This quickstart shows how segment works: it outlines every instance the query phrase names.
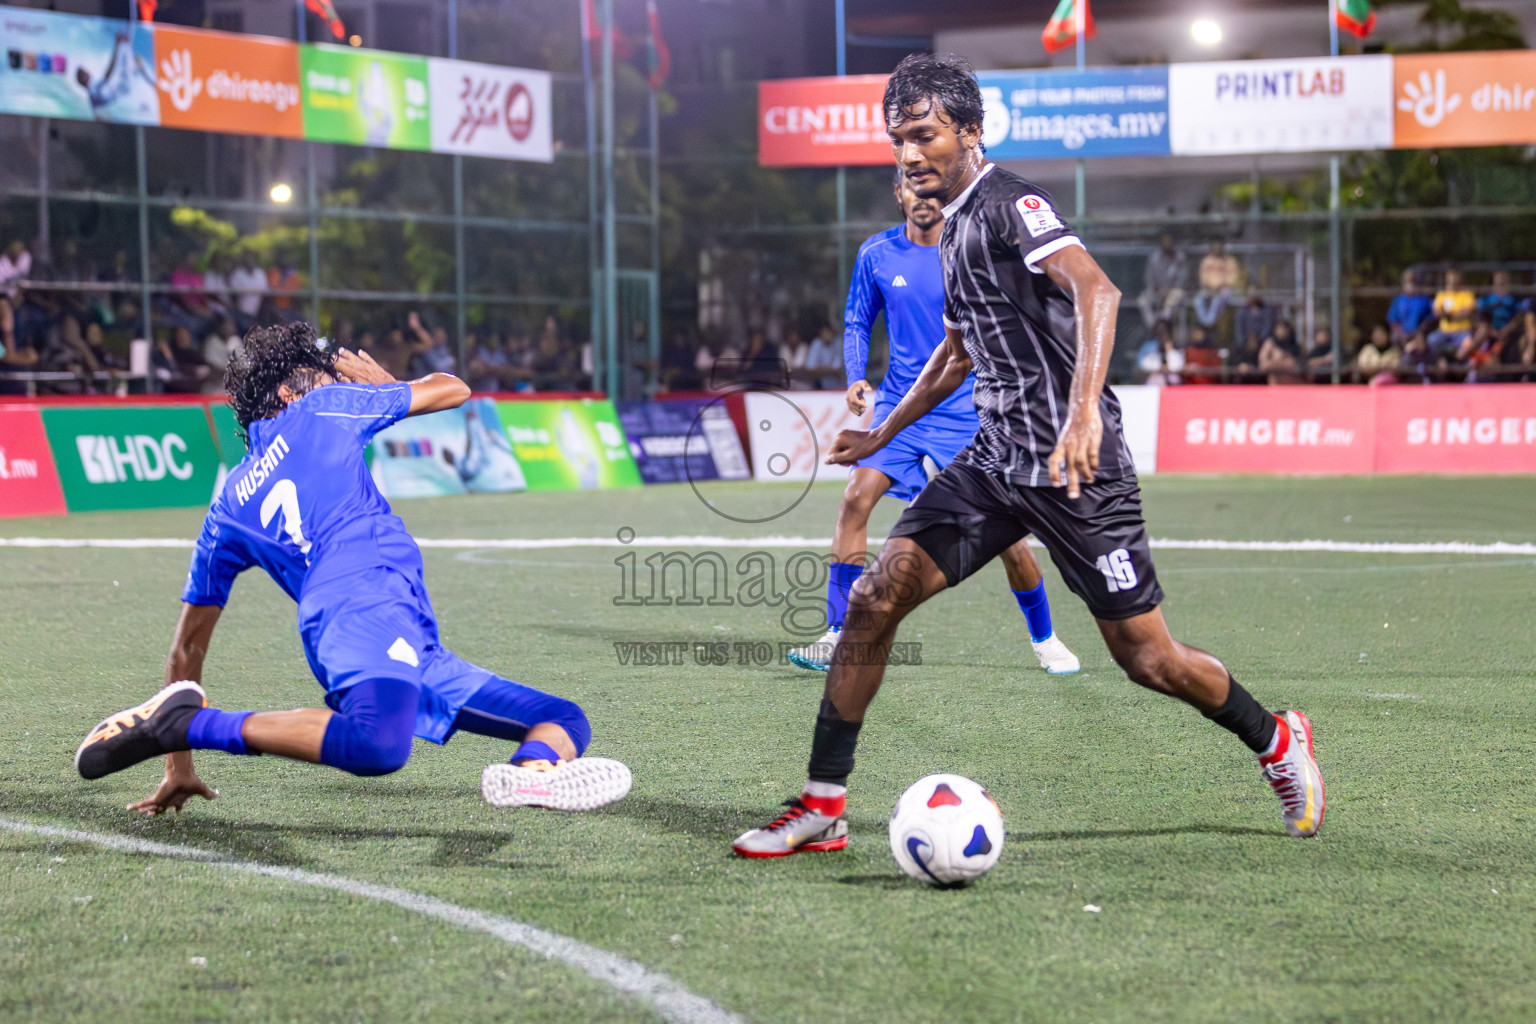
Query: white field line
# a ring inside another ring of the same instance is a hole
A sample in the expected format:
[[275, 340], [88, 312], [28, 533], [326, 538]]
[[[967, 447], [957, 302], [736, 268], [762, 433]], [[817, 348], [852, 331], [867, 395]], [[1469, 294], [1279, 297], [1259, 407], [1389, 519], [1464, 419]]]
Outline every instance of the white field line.
[[[615, 537], [518, 538], [484, 539], [416, 539], [420, 548], [533, 550], [567, 548], [806, 548], [816, 550], [830, 547], [831, 538], [795, 536], [731, 537], [705, 535], [641, 536], [624, 543]], [[1313, 552], [1369, 554], [1423, 554], [1536, 556], [1536, 543], [1488, 542], [1360, 542], [1323, 540], [1251, 541], [1153, 538], [1150, 545], [1157, 549], [1262, 552]], [[153, 548], [192, 549], [193, 540], [178, 538], [52, 538], [18, 537], [0, 539], [0, 548]], [[881, 545], [886, 538], [870, 538], [870, 545]]]
[[503, 941], [561, 961], [630, 996], [644, 1000], [663, 1020], [686, 1024], [740, 1024], [742, 1019], [677, 984], [665, 975], [621, 957], [570, 938], [502, 917], [448, 903], [425, 895], [328, 874], [229, 858], [216, 852], [115, 835], [86, 832], [0, 817], [0, 830], [94, 845], [125, 852], [203, 863], [213, 867], [273, 878], [290, 883], [334, 890], [355, 897], [382, 902], [471, 931], [485, 932]]

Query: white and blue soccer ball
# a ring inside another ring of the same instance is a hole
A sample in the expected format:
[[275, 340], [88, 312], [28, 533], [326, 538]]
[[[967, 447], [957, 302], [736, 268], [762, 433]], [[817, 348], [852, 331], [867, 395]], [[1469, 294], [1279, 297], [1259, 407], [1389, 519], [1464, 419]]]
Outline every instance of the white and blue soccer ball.
[[983, 785], [960, 775], [939, 773], [922, 777], [900, 796], [892, 813], [889, 829], [890, 847], [897, 862], [910, 877], [933, 886], [957, 886], [971, 882], [990, 870], [998, 861], [1005, 840], [1001, 813]]

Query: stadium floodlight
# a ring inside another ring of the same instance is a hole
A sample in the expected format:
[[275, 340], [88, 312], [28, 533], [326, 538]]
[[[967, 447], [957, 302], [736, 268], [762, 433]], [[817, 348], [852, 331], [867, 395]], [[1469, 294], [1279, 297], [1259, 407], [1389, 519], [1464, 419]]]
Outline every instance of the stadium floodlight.
[[269, 193], [271, 200], [276, 203], [288, 203], [292, 198], [293, 193], [291, 188], [288, 184], [280, 182], [272, 186]]
[[1193, 41], [1199, 45], [1207, 47], [1217, 46], [1223, 39], [1223, 30], [1217, 22], [1208, 18], [1201, 18], [1194, 21], [1190, 27], [1190, 35]]
[[354, 34], [349, 37], [348, 43], [353, 47], [360, 47], [362, 41], [361, 36], [357, 34]]

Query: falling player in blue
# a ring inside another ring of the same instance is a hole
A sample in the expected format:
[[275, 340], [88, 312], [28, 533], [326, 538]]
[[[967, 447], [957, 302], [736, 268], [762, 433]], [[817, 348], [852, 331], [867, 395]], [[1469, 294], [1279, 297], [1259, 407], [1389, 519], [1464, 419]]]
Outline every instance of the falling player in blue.
[[[905, 222], [870, 238], [860, 247], [847, 302], [844, 340], [848, 409], [862, 416], [871, 387], [865, 378], [871, 328], [883, 309], [889, 340], [888, 368], [876, 397], [871, 429], [881, 424], [913, 385], [946, 333], [943, 323], [944, 285], [938, 245], [944, 217], [938, 200], [918, 198], [898, 170], [894, 189]], [[971, 377], [945, 401], [899, 433], [890, 445], [854, 465], [834, 529], [827, 604], [828, 632], [817, 642], [788, 652], [789, 661], [804, 668], [826, 672], [846, 614], [850, 590], [865, 568], [868, 519], [876, 503], [885, 493], [910, 502], [928, 482], [923, 460], [928, 456], [941, 470], [972, 441], [978, 429]], [[1042, 667], [1051, 674], [1077, 673], [1079, 661], [1054, 633], [1042, 575], [1025, 539], [1002, 554], [1009, 584], [1024, 615], [1034, 651]]]
[[[375, 486], [364, 457], [373, 435], [407, 416], [460, 407], [470, 395], [467, 384], [438, 372], [408, 383], [397, 382], [366, 354], [326, 351], [307, 323], [251, 330], [227, 372], [226, 389], [249, 450], [214, 499], [196, 543], [162, 690], [145, 703], [110, 716], [91, 732], [77, 751], [76, 767], [85, 779], [99, 778], [158, 755], [168, 754], [166, 775], [155, 794], [129, 807], [150, 815], [181, 808], [190, 796], [214, 797], [193, 768], [191, 750], [274, 755], [326, 765], [360, 776], [385, 775], [404, 767], [416, 736], [441, 745], [460, 729], [519, 743], [508, 762], [489, 766], [482, 775], [482, 793], [490, 803], [586, 810], [620, 799], [630, 788], [630, 772], [619, 761], [581, 757], [592, 732], [581, 707], [468, 664], [440, 645], [418, 547]], [[298, 604], [298, 630], [310, 667], [326, 692], [325, 707], [278, 712], [224, 711], [209, 707], [199, 682], [209, 640], [239, 572], [259, 566]]]

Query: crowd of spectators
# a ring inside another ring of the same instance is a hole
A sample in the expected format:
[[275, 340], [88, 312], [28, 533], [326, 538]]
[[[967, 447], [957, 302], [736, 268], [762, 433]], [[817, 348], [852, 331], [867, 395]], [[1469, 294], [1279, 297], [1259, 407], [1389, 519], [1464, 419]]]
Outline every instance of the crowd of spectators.
[[[1249, 284], [1241, 260], [1215, 239], [1198, 265], [1194, 290], [1189, 290], [1187, 257], [1167, 234], [1147, 259], [1137, 303], [1148, 334], [1135, 355], [1138, 378], [1159, 384], [1255, 383], [1286, 384], [1333, 380], [1336, 358], [1330, 330], [1322, 327], [1309, 339], [1300, 336], [1286, 312], [1269, 303], [1262, 289]], [[1406, 271], [1384, 322], [1371, 326], [1353, 353], [1344, 352], [1338, 370], [1340, 380], [1360, 382], [1536, 381], [1536, 299], [1515, 294], [1509, 270], [1494, 270], [1489, 287], [1480, 294], [1464, 283], [1462, 272], [1453, 267], [1445, 270], [1437, 288], [1414, 270]]]

